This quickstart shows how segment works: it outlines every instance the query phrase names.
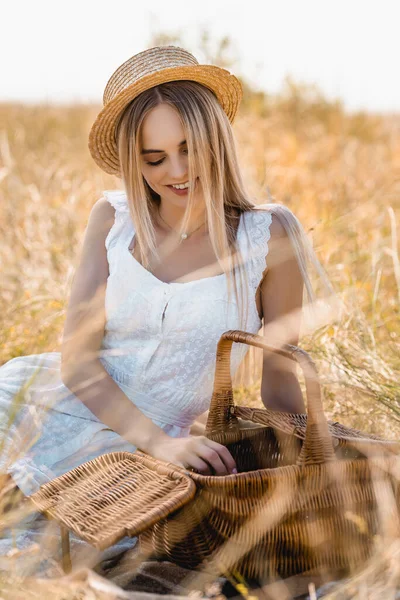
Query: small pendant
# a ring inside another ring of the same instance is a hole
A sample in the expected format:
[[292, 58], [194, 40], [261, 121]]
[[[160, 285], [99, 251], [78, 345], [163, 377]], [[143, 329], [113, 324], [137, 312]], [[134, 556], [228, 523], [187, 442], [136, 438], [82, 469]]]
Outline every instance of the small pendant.
[[181, 239], [184, 240], [186, 240], [188, 236], [188, 234], [186, 233], [182, 233], [181, 235]]

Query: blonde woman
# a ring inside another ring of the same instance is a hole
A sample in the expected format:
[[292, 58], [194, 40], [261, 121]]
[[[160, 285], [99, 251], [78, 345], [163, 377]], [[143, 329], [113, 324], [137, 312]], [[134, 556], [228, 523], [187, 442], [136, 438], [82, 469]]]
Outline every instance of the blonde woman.
[[[16, 417], [4, 437], [3, 466], [24, 494], [31, 494], [44, 483], [95, 456], [117, 450], [143, 450], [154, 456], [205, 474], [225, 475], [237, 471], [228, 449], [204, 437], [204, 417], [211, 398], [217, 342], [224, 331], [239, 328], [256, 334], [263, 326], [271, 343], [298, 343], [304, 289], [313, 300], [307, 266], [309, 257], [316, 262], [300, 224], [288, 208], [274, 204], [256, 206], [246, 191], [239, 168], [231, 125], [240, 103], [241, 88], [237, 79], [225, 70], [209, 65], [200, 65], [192, 55], [179, 47], [165, 46], [144, 51], [121, 65], [109, 80], [104, 93], [104, 106], [91, 129], [89, 147], [94, 159], [103, 170], [121, 177], [123, 189], [104, 192], [91, 211], [68, 306], [61, 352], [14, 358], [0, 368], [0, 405], [6, 415], [16, 394], [24, 391]], [[262, 398], [267, 408], [303, 413], [304, 405], [296, 375], [287, 363], [266, 356], [263, 363]], [[249, 348], [237, 343], [232, 352], [232, 376]]]

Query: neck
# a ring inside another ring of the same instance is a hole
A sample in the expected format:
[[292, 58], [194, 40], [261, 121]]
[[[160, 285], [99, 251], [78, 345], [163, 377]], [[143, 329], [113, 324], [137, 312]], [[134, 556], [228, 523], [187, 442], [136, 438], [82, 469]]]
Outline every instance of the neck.
[[[180, 231], [183, 221], [185, 210], [185, 208], [181, 208], [162, 201], [157, 209], [161, 217], [161, 221], [159, 224], [166, 229], [169, 227], [176, 232]], [[191, 232], [198, 228], [199, 228], [199, 232], [204, 230], [204, 227], [200, 227], [206, 222], [206, 214], [205, 207], [203, 206], [199, 208], [194, 207], [185, 230], [187, 232]]]

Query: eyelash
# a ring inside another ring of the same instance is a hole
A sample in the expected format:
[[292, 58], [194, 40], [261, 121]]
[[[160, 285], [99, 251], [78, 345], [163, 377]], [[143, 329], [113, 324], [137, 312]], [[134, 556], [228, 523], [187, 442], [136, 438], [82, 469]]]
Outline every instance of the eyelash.
[[[163, 158], [158, 161], [154, 162], [147, 162], [147, 165], [153, 166], [157, 166], [161, 164], [166, 159], [164, 158]], [[187, 154], [188, 152], [187, 150], [183, 150], [183, 152]]]
[[164, 160], [164, 158], [160, 160], [155, 162], [147, 162], [147, 165], [153, 166], [157, 166], [161, 164]]

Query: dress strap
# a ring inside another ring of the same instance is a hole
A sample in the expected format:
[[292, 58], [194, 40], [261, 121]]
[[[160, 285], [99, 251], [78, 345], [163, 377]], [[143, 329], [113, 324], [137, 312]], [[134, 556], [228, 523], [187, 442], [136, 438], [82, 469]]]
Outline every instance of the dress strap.
[[256, 210], [245, 212], [245, 226], [243, 234], [243, 239], [240, 244], [242, 252], [244, 252], [246, 261], [248, 268], [249, 282], [252, 290], [255, 292], [259, 286], [263, 273], [267, 267], [268, 261], [267, 257], [269, 249], [269, 242], [271, 233], [270, 228], [272, 220], [272, 214], [269, 209], [271, 205], [259, 205]]

